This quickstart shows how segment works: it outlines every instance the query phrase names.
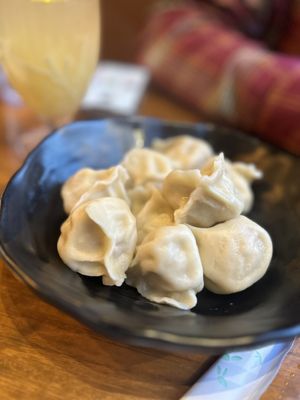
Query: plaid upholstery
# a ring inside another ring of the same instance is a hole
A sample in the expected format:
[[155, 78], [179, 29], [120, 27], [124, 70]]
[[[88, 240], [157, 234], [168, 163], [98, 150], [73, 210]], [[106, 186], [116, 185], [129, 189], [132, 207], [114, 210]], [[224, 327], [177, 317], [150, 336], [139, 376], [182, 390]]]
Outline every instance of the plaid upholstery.
[[300, 0], [293, 0], [292, 6], [289, 15], [289, 19], [288, 24], [286, 24], [285, 30], [283, 33], [281, 38], [279, 42], [279, 48], [282, 52], [296, 55], [300, 55]]
[[[149, 67], [152, 72], [154, 81], [168, 91], [203, 113], [210, 119], [229, 123], [259, 136], [300, 156], [300, 58], [272, 52], [261, 42], [255, 41], [237, 30], [213, 8], [201, 3], [185, 3], [156, 12], [152, 17], [146, 29], [138, 60]], [[298, 37], [299, 33], [290, 29], [278, 44], [284, 49], [295, 40], [288, 40], [292, 32]]]

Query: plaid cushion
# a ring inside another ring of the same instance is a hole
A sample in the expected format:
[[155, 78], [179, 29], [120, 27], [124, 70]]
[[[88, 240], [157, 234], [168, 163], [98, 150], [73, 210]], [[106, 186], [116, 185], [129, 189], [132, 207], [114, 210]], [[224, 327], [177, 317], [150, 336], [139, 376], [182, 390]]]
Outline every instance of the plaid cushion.
[[261, 42], [254, 41], [229, 25], [227, 20], [220, 17], [220, 13], [204, 5], [187, 3], [159, 11], [152, 16], [146, 29], [138, 59], [142, 63], [148, 66], [152, 72], [154, 81], [165, 89], [201, 112], [211, 119], [231, 124], [255, 134], [300, 156], [300, 59], [272, 52]]

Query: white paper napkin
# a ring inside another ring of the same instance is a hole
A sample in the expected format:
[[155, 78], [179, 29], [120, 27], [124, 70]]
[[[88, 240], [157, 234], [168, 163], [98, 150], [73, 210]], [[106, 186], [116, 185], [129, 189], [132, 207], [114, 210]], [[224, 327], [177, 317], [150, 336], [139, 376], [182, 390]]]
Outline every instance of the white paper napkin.
[[282, 342], [248, 351], [228, 353], [222, 356], [196, 383], [180, 400], [258, 400], [273, 380], [278, 372], [282, 362], [287, 354], [293, 346], [294, 340], [287, 342]]
[[145, 67], [133, 64], [102, 61], [97, 68], [82, 103], [82, 108], [100, 109], [124, 116], [133, 115], [136, 111], [150, 78], [149, 70]]

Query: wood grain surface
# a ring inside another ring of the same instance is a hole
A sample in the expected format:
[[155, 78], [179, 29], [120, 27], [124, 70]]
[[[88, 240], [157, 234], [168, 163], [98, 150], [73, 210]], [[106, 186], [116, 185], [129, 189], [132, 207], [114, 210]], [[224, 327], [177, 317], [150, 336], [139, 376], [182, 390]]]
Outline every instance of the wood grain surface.
[[[92, 400], [96, 399], [113, 400], [179, 399], [215, 360], [215, 357], [201, 354], [181, 353], [172, 353], [134, 347], [111, 340], [95, 333], [55, 308], [45, 303], [21, 282], [14, 277], [4, 263], [0, 260], [0, 400], [23, 399], [27, 400], [70, 399]], [[284, 362], [278, 375], [262, 398], [263, 400], [300, 399], [300, 343], [298, 340]], [[141, 114], [184, 121], [197, 121], [200, 117], [157, 92], [150, 90], [145, 97], [140, 109]], [[2, 189], [11, 175], [21, 163], [22, 157], [17, 155], [8, 145], [7, 136], [7, 112], [13, 112], [0, 104], [0, 188]], [[25, 110], [14, 111], [16, 121], [23, 125], [30, 125], [31, 119], [30, 114]]]

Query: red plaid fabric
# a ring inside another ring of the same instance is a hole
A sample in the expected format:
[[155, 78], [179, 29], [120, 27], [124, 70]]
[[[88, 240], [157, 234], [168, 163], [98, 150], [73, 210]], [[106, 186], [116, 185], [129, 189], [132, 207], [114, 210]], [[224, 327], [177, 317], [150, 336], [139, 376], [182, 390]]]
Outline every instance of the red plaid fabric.
[[[235, 29], [210, 6], [187, 3], [155, 13], [150, 20], [145, 33], [142, 47], [139, 56], [139, 61], [149, 67], [152, 72], [154, 81], [165, 89], [203, 113], [210, 119], [225, 122], [254, 133], [261, 137], [294, 153], [300, 155], [300, 58], [274, 53], [267, 49], [262, 42], [257, 42]], [[287, 37], [291, 35], [292, 29], [279, 44], [284, 50], [289, 42]]]
[[221, 17], [230, 20], [232, 26], [234, 25], [237, 29], [249, 36], [256, 39], [263, 40], [274, 48], [278, 43], [283, 31], [288, 27], [290, 13], [293, 4], [295, 0], [194, 0], [201, 5], [205, 4], [214, 7], [215, 12], [221, 13]]
[[279, 45], [278, 47], [282, 52], [300, 56], [300, 0], [293, 0], [293, 2], [289, 13], [289, 17], [288, 22], [285, 27], [285, 29], [279, 41]]

